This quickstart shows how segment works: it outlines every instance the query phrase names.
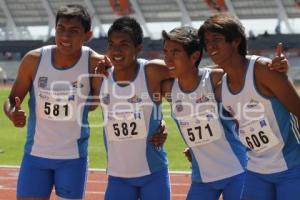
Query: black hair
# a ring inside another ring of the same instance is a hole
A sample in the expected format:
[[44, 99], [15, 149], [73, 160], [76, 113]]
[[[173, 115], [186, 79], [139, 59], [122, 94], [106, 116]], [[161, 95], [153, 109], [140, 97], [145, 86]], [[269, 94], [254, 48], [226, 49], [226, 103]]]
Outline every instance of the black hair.
[[202, 49], [203, 49], [201, 45], [200, 40], [197, 34], [197, 29], [194, 28], [190, 26], [182, 26], [184, 27], [179, 27], [172, 30], [168, 33], [166, 31], [162, 31], [162, 36], [165, 43], [166, 40], [170, 40], [175, 41], [181, 44], [188, 55], [191, 56], [194, 52], [199, 51], [201, 55], [200, 56], [198, 60], [196, 61], [195, 66], [198, 67], [202, 57]]
[[83, 25], [85, 32], [87, 32], [91, 30], [91, 18], [86, 8], [81, 5], [77, 4], [71, 4], [64, 6], [60, 7], [58, 11], [57, 10], [56, 21], [56, 26], [60, 18], [68, 18], [66, 19], [78, 18], [81, 22], [82, 26]]
[[143, 31], [140, 24], [133, 18], [131, 17], [126, 16], [116, 19], [110, 27], [108, 31], [108, 38], [109, 38], [112, 32], [123, 32], [128, 34], [136, 46], [142, 44], [143, 40]]
[[218, 33], [224, 35], [227, 42], [231, 42], [236, 39], [240, 37], [240, 43], [238, 47], [239, 54], [243, 56], [247, 55], [247, 41], [244, 27], [241, 23], [237, 17], [231, 16], [232, 15], [221, 13], [223, 14], [217, 14], [207, 19], [201, 27], [199, 28], [198, 35], [200, 39], [201, 43], [206, 49], [204, 41], [204, 34], [206, 31]]

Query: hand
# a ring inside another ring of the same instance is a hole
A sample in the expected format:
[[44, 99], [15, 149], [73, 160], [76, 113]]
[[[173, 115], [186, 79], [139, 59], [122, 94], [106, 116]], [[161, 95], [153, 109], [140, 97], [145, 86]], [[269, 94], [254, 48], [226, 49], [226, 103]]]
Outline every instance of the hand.
[[275, 59], [274, 57], [272, 61], [268, 66], [270, 70], [275, 70], [279, 72], [282, 72], [287, 73], [289, 66], [288, 61], [284, 54], [283, 53], [283, 45], [282, 43], [278, 43], [276, 50], [276, 54]]
[[150, 137], [149, 142], [155, 146], [158, 150], [163, 146], [167, 138], [167, 129], [165, 125], [165, 121], [163, 120], [162, 120], [160, 125], [156, 133]]
[[20, 127], [20, 128], [25, 126], [26, 124], [26, 116], [25, 111], [21, 109], [21, 102], [19, 97], [15, 97], [15, 105], [11, 112], [10, 119], [13, 123], [15, 127]]
[[185, 148], [183, 152], [183, 153], [190, 163], [191, 161], [192, 163], [192, 156], [191, 158], [190, 148]]
[[103, 56], [105, 57], [98, 62], [96, 67], [95, 68], [95, 72], [93, 73], [97, 74], [101, 74], [106, 76], [107, 78], [108, 74], [107, 69], [111, 67], [112, 67], [112, 65], [110, 60], [107, 56]]

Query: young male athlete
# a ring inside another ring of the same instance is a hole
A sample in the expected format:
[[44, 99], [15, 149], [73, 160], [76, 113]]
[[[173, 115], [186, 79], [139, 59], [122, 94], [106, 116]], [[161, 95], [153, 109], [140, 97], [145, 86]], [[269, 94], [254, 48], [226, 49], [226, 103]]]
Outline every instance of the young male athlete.
[[235, 128], [233, 121], [224, 119], [220, 116], [222, 111], [219, 107], [218, 99], [215, 98], [214, 91], [215, 85], [220, 81], [224, 71], [220, 69], [198, 68], [201, 57], [202, 48], [197, 33], [197, 29], [187, 26], [174, 29], [168, 33], [163, 31], [165, 62], [169, 70], [171, 76], [174, 80], [163, 81], [163, 91], [169, 102], [172, 108], [172, 115], [178, 127], [183, 138], [190, 150], [192, 166], [192, 182], [186, 199], [193, 200], [218, 200], [222, 193], [224, 200], [238, 200], [241, 194], [244, 178], [244, 167], [246, 163], [246, 150], [240, 142], [236, 139], [234, 134]]
[[160, 61], [148, 61], [137, 57], [142, 49], [143, 34], [141, 26], [135, 19], [128, 17], [121, 17], [112, 24], [108, 31], [108, 41], [107, 54], [113, 66], [108, 72], [108, 77], [101, 81], [100, 100], [105, 123], [104, 130], [104, 137], [107, 154], [108, 166], [107, 164], [108, 183], [105, 195], [105, 200], [135, 200], [139, 199], [148, 200], [166, 200], [170, 199], [170, 189], [166, 151], [162, 148], [157, 148], [152, 144], [149, 141], [154, 132], [160, 125], [162, 118], [160, 88], [160, 75], [152, 74], [151, 69], [164, 64]]
[[17, 185], [17, 199], [49, 199], [53, 186], [59, 199], [83, 199], [87, 169], [87, 151], [89, 132], [87, 117], [89, 110], [88, 104], [91, 95], [97, 86], [92, 86], [88, 75], [93, 72], [98, 60], [104, 58], [87, 47], [82, 45], [92, 37], [90, 16], [85, 8], [79, 5], [67, 5], [59, 9], [56, 16], [56, 24], [55, 45], [46, 46], [31, 51], [25, 55], [21, 62], [16, 80], [12, 88], [9, 96], [4, 106], [5, 113], [15, 126], [20, 128], [26, 126], [26, 113], [21, 108], [22, 101], [28, 92], [30, 96], [29, 103], [29, 113], [27, 129], [27, 137]]
[[[266, 64], [265, 60], [258, 56], [252, 55], [247, 55], [247, 43], [243, 26], [240, 21], [236, 18], [226, 14], [218, 14], [206, 20], [199, 30], [199, 36], [204, 45], [205, 49], [213, 62], [223, 69], [225, 73], [222, 79], [222, 85], [216, 92], [221, 99], [225, 109], [228, 110], [237, 121], [239, 126], [237, 135], [242, 143], [249, 149], [248, 154], [248, 158], [247, 170], [243, 192], [242, 199], [247, 200], [253, 199], [258, 200], [274, 200], [293, 199], [300, 195], [300, 191], [298, 187], [300, 180], [300, 162], [299, 127], [298, 122], [300, 118], [300, 98], [295, 89], [289, 80], [286, 74], [268, 70]], [[283, 60], [282, 65], [287, 61]]]

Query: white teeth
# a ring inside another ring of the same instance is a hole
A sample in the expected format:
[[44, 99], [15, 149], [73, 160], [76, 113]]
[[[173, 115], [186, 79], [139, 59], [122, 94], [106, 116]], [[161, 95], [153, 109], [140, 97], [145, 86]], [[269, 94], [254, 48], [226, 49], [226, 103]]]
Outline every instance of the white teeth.
[[117, 61], [119, 61], [123, 60], [123, 57], [114, 57], [113, 59]]
[[62, 45], [66, 47], [70, 47], [71, 45], [72, 44], [68, 43], [61, 42]]
[[174, 70], [176, 68], [172, 66], [167, 68], [170, 70]]
[[219, 51], [215, 51], [211, 53], [211, 56], [213, 56], [217, 54], [218, 52]]

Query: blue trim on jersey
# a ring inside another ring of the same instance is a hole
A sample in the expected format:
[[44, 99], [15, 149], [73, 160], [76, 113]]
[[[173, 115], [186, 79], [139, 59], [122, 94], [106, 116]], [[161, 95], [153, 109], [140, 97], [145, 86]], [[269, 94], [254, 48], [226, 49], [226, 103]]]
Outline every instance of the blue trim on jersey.
[[[237, 135], [236, 131], [237, 132], [236, 122], [234, 121], [230, 115], [226, 110], [220, 103], [219, 106], [219, 112], [222, 112], [222, 114], [220, 118], [219, 119], [222, 125], [226, 139], [227, 139], [228, 143], [230, 146], [235, 155], [238, 159], [242, 167], [245, 169], [247, 164], [247, 149], [240, 141], [236, 136]], [[224, 118], [222, 117], [223, 115], [224, 117]]]
[[291, 122], [292, 130], [296, 138], [298, 143], [300, 144], [300, 132], [298, 120], [296, 116], [291, 113], [290, 114], [291, 118]]
[[[192, 168], [192, 176], [191, 174], [192, 181], [199, 182], [203, 182], [200, 172], [199, 167], [199, 165], [197, 161], [193, 152], [193, 150], [194, 149], [190, 148], [190, 152], [192, 157], [192, 164], [191, 162]], [[182, 134], [182, 130], [181, 132], [180, 126], [177, 119], [176, 118], [174, 113], [172, 110], [172, 117], [174, 120], [177, 126], [177, 130], [178, 129], [181, 136], [186, 145], [188, 146], [188, 145], [183, 135]]]
[[28, 103], [29, 107], [29, 112], [28, 125], [26, 141], [24, 150], [26, 154], [27, 153], [30, 154], [31, 152], [34, 141], [35, 130], [36, 128], [36, 101], [34, 87], [32, 87], [30, 91], [30, 98]]
[[[107, 132], [106, 134], [105, 124], [102, 129], [103, 135], [103, 140], [105, 149], [107, 153], [106, 154], [106, 159], [108, 162], [108, 149], [107, 144], [108, 146], [107, 141], [107, 137], [106, 136]], [[103, 109], [101, 113], [102, 117], [103, 122], [104, 120], [104, 112], [103, 114], [104, 110]]]
[[[88, 116], [90, 109], [89, 110], [90, 105], [89, 105], [92, 100], [91, 98], [87, 98], [86, 102], [85, 102], [83, 111], [82, 115], [80, 135], [80, 138], [77, 140], [78, 150], [79, 157], [84, 157], [88, 155], [88, 146], [90, 134], [90, 129], [88, 120]], [[91, 94], [88, 95], [91, 96]]]
[[26, 141], [24, 149], [24, 152], [30, 154], [31, 152], [34, 141], [35, 130], [36, 126], [36, 100], [35, 95], [34, 84], [33, 86], [36, 76], [37, 72], [41, 62], [44, 49], [42, 48], [41, 47], [39, 59], [37, 64], [36, 67], [35, 71], [33, 75], [33, 79], [31, 83], [30, 90], [29, 89], [30, 98], [28, 102], [29, 109], [29, 113], [28, 124]]
[[201, 182], [201, 183], [203, 182], [200, 172], [199, 167], [200, 169], [200, 167], [197, 161], [193, 151], [191, 147], [190, 149], [192, 151], [190, 151], [192, 159], [192, 164], [191, 162], [192, 167], [192, 171], [191, 178], [193, 182]]
[[154, 135], [158, 129], [160, 125], [162, 116], [161, 109], [161, 105], [157, 105], [153, 104], [151, 115], [149, 122], [149, 126], [148, 131], [147, 138], [146, 155], [150, 172], [153, 173], [167, 168], [168, 164], [167, 156], [166, 152], [164, 148], [159, 149], [158, 151], [152, 144], [148, 142], [150, 136]]
[[[81, 133], [80, 137], [77, 142], [78, 145], [79, 157], [84, 157], [88, 155], [88, 141], [90, 133], [89, 122], [88, 122], [89, 104], [92, 100], [91, 98], [87, 98], [84, 108], [82, 116], [82, 120]], [[91, 95], [90, 93], [89, 96]]]
[[284, 146], [282, 152], [287, 165], [288, 169], [292, 168], [298, 165], [300, 165], [300, 156], [299, 158], [300, 152], [300, 146], [294, 134], [291, 124], [291, 116], [289, 112], [281, 102], [276, 98], [273, 98], [269, 101], [271, 101], [272, 106], [275, 117], [280, 130], [281, 135], [283, 139], [285, 145]]

